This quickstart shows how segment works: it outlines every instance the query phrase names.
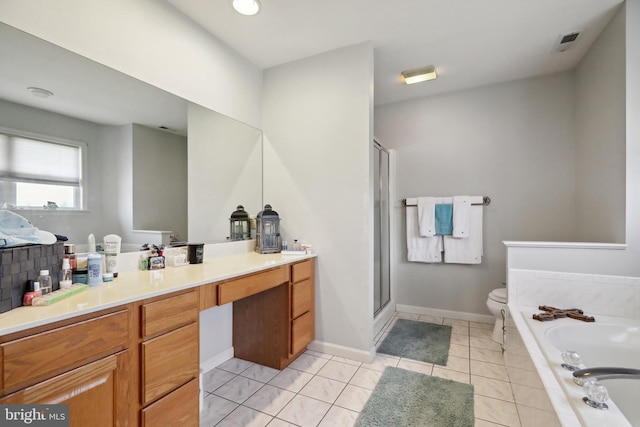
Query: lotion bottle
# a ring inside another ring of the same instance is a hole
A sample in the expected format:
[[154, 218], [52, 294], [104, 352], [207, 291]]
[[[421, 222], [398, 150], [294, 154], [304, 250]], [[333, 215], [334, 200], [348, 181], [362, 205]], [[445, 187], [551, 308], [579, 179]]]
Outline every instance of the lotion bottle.
[[70, 265], [70, 260], [67, 258], [63, 258], [63, 262], [61, 274], [61, 278], [59, 284], [61, 289], [66, 289], [71, 287], [72, 283], [72, 271]]

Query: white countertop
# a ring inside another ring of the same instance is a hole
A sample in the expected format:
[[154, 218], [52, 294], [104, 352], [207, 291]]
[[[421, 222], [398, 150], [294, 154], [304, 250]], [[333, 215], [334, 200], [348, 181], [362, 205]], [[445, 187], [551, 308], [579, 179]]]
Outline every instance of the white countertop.
[[82, 292], [48, 306], [29, 306], [16, 308], [0, 315], [0, 336], [66, 319], [76, 316], [90, 313], [136, 301], [244, 275], [306, 259], [313, 258], [316, 254], [308, 255], [260, 254], [252, 252], [205, 259], [202, 264], [188, 265], [180, 267], [168, 267], [162, 270], [121, 272], [112, 282], [105, 282], [100, 286], [92, 287]]

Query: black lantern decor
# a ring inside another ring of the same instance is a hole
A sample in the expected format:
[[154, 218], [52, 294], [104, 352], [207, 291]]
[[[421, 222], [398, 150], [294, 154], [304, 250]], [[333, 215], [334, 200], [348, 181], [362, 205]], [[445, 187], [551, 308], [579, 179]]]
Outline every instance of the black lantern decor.
[[280, 219], [277, 212], [273, 211], [271, 205], [266, 204], [263, 211], [262, 211], [257, 214], [256, 234], [256, 244], [255, 248], [256, 252], [263, 254], [276, 253], [281, 252], [281, 238], [279, 230], [279, 225]]
[[249, 216], [242, 205], [238, 205], [237, 210], [232, 213], [230, 219], [230, 240], [244, 240], [250, 238], [250, 229], [251, 229]]

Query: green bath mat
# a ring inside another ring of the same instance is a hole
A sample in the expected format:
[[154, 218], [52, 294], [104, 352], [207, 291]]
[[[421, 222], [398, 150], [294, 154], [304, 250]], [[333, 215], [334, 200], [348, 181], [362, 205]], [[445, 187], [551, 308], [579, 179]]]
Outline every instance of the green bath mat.
[[473, 386], [446, 379], [423, 374], [398, 368], [387, 367], [366, 404], [355, 423], [355, 427], [474, 427], [474, 418]]
[[416, 321], [405, 319], [398, 319], [387, 336], [377, 350], [378, 353], [386, 354], [428, 363], [432, 363], [444, 366], [447, 362], [451, 335], [451, 326]]

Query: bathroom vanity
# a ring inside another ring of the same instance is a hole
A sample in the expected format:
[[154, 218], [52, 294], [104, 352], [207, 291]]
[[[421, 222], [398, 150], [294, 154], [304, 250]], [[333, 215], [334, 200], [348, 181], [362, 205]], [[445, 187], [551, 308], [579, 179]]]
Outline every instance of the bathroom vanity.
[[116, 281], [90, 289], [47, 307], [22, 307], [0, 315], [0, 403], [64, 403], [70, 405], [71, 426], [153, 426], [166, 425], [199, 426], [199, 311], [233, 302], [233, 344], [236, 357], [282, 369], [303, 352], [314, 337], [314, 256], [291, 257], [247, 253], [208, 260], [203, 264], [153, 271], [123, 272]]

